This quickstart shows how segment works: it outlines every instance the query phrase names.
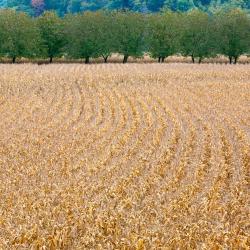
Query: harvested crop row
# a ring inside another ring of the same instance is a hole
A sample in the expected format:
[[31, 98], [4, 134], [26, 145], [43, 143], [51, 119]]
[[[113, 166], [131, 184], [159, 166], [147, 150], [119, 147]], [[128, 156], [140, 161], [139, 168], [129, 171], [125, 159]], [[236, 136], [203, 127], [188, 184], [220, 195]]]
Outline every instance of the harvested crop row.
[[250, 69], [248, 65], [195, 65], [175, 64], [85, 65], [1, 65], [0, 73], [0, 249], [201, 249], [248, 249], [250, 245], [249, 219], [250, 127], [249, 111], [250, 95]]

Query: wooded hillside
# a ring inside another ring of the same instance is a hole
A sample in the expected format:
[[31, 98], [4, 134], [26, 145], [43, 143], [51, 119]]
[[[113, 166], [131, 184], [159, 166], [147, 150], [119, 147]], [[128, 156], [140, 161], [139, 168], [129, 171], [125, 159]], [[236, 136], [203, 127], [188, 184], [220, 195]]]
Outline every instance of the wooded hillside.
[[56, 10], [60, 16], [66, 13], [72, 13], [89, 10], [92, 11], [103, 9], [115, 10], [116, 9], [127, 9], [131, 10], [145, 13], [152, 12], [157, 12], [164, 8], [169, 9], [173, 11], [186, 11], [197, 8], [201, 10], [205, 11], [209, 13], [213, 13], [221, 9], [226, 10], [233, 8], [240, 8], [248, 10], [250, 12], [250, 0], [58, 0], [0, 0], [0, 8], [13, 8], [20, 11], [23, 11], [31, 15], [39, 15], [46, 10]]

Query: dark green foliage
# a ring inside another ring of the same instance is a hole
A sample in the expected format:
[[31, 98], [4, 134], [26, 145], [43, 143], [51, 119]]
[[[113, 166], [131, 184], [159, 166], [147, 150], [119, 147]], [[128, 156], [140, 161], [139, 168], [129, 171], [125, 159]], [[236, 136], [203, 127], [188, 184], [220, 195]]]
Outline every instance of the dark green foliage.
[[1, 7], [4, 8], [10, 8], [14, 9], [18, 11], [22, 11], [25, 12], [30, 15], [34, 15], [34, 11], [32, 7], [31, 2], [30, 0], [7, 0], [7, 5], [5, 4]]
[[76, 13], [81, 11], [81, 3], [77, 0], [71, 0], [68, 6], [68, 12], [72, 13]]
[[115, 16], [114, 23], [115, 21], [115, 34], [114, 38], [116, 42], [115, 47], [115, 52], [117, 52], [125, 56], [123, 61], [125, 64], [130, 56], [137, 57], [141, 56], [143, 55], [144, 43], [143, 44], [145, 30], [144, 29], [144, 16], [140, 14], [131, 12], [117, 12]]
[[95, 17], [95, 19], [98, 25], [98, 29], [95, 31], [98, 32], [98, 45], [96, 49], [98, 49], [98, 56], [99, 56], [103, 57], [105, 64], [107, 61], [109, 56], [114, 52], [117, 45], [116, 35], [117, 29], [116, 30], [115, 16], [113, 13], [100, 11], [101, 12], [96, 12]]
[[178, 52], [180, 37], [181, 19], [181, 15], [176, 13], [171, 12], [167, 11], [169, 12], [164, 12], [160, 14], [150, 16], [148, 19], [147, 42], [148, 40], [148, 50], [150, 54], [153, 58], [158, 58], [158, 62], [164, 62], [165, 58]]
[[235, 62], [233, 63], [237, 63], [239, 56], [250, 51], [250, 21], [245, 12], [236, 9], [226, 13], [224, 12], [219, 13], [216, 17], [215, 21], [216, 33], [215, 31], [216, 37], [217, 42], [218, 40], [217, 52], [224, 55], [228, 56], [230, 63]]
[[67, 36], [67, 44], [65, 48], [67, 55], [73, 58], [85, 58], [85, 63], [89, 63], [90, 58], [102, 57], [106, 63], [108, 58], [113, 52], [119, 53], [124, 55], [124, 62], [126, 62], [129, 56], [141, 56], [143, 53], [143, 35], [144, 31], [143, 26], [143, 16], [137, 13], [123, 12], [114, 12], [112, 13], [99, 11], [101, 12], [86, 12], [82, 14], [72, 15], [70, 14], [65, 17], [65, 29]]
[[165, 0], [150, 0], [146, 1], [148, 9], [153, 12], [157, 12], [161, 10], [162, 7], [163, 9], [165, 2]]
[[44, 14], [37, 19], [37, 24], [41, 35], [43, 47], [43, 53], [45, 57], [49, 57], [50, 58], [50, 62], [52, 62], [53, 57], [58, 56], [60, 56], [62, 52], [62, 48], [64, 44], [65, 39], [64, 38], [64, 30], [63, 23], [62, 19], [57, 16], [55, 12], [45, 12]]
[[176, 11], [182, 11], [184, 12], [194, 8], [199, 7], [195, 5], [193, 0], [166, 0], [165, 3], [164, 8], [171, 9], [169, 10]]
[[0, 4], [1, 8], [7, 8], [8, 6], [8, 1], [6, 0], [0, 0]]
[[[141, 12], [145, 13], [150, 12], [157, 12], [164, 8], [169, 9], [173, 11], [187, 11], [193, 9], [199, 9], [211, 13], [215, 12], [219, 10], [228, 10], [234, 8], [240, 8], [248, 10], [250, 12], [250, 0], [40, 0], [44, 2], [45, 10], [55, 10], [59, 15], [63, 15], [67, 13], [73, 13], [83, 11], [96, 11], [101, 9], [118, 10], [128, 10]], [[14, 8], [20, 11], [24, 11], [32, 15], [36, 13], [33, 8], [30, 0], [0, 0], [0, 8], [6, 8], [4, 7]]]
[[216, 44], [214, 44], [214, 31], [212, 25], [211, 19], [206, 13], [196, 10], [189, 12], [189, 13], [183, 17], [182, 36], [181, 34], [180, 45], [181, 45], [180, 49], [183, 55], [187, 56], [191, 56], [193, 63], [195, 62], [195, 58], [198, 58], [200, 64], [203, 58], [212, 56], [215, 49]]
[[108, 4], [107, 5], [109, 9], [132, 9], [133, 7], [134, 1], [130, 0], [108, 0]]
[[101, 9], [105, 7], [106, 6], [108, 1], [106, 0], [84, 0], [82, 1], [78, 1], [80, 4], [80, 10], [83, 11], [96, 11]]
[[12, 10], [0, 10], [0, 35], [1, 39], [0, 48], [0, 55], [12, 58], [13, 64], [18, 57], [28, 57], [26, 58], [36, 57], [40, 55], [39, 49], [41, 46], [40, 41], [41, 43], [39, 32], [36, 26], [34, 21], [28, 15], [23, 12], [19, 13]]
[[94, 58], [102, 56], [107, 60], [107, 58], [113, 50], [112, 45], [112, 36], [110, 32], [112, 32], [112, 28], [109, 30], [110, 21], [107, 16], [100, 12], [90, 13], [92, 12], [86, 12], [82, 14], [72, 15], [71, 14], [65, 17], [65, 29], [67, 36], [67, 40], [66, 51], [69, 56], [73, 58], [85, 58], [85, 63], [89, 63], [90, 58]]
[[41, 16], [33, 18], [23, 12], [18, 12], [14, 10], [0, 10], [0, 55], [4, 57], [11, 57], [14, 63], [16, 58], [20, 57], [33, 58], [31, 57], [49, 58], [51, 63], [54, 57], [66, 56], [72, 58], [84, 59], [87, 64], [91, 58], [102, 57], [106, 63], [109, 56], [113, 53], [118, 53], [124, 57], [123, 62], [126, 63], [129, 57], [141, 57], [146, 53], [162, 62], [170, 55], [179, 54], [186, 56], [191, 56], [194, 63], [197, 59], [199, 63], [205, 58], [212, 57], [220, 54], [228, 57], [231, 63], [236, 62], [242, 54], [250, 54], [250, 17], [244, 12], [238, 9], [234, 9], [227, 12], [221, 11], [214, 15], [209, 15], [205, 12], [195, 10], [184, 13], [167, 11], [163, 11], [157, 14], [143, 14], [126, 10], [122, 11], [100, 11], [92, 12], [88, 11], [76, 14], [68, 14], [64, 17], [60, 17], [54, 12], [44, 12]]

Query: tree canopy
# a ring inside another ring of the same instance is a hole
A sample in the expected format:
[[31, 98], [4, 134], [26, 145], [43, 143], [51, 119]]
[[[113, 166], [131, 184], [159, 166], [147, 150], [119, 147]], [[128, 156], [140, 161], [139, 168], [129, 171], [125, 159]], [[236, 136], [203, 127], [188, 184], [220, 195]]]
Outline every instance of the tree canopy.
[[0, 55], [12, 58], [12, 60], [14, 63], [17, 57], [36, 57], [40, 55], [41, 42], [39, 33], [37, 27], [30, 17], [26, 14], [22, 12], [23, 13], [18, 13], [12, 10], [2, 10], [0, 13]]
[[125, 9], [144, 13], [153, 12], [157, 12], [163, 9], [167, 9], [173, 11], [187, 11], [193, 9], [199, 9], [206, 12], [211, 13], [215, 12], [219, 10], [228, 10], [234, 8], [241, 8], [246, 10], [250, 13], [250, 0], [7, 0], [0, 0], [0, 8], [13, 8], [20, 11], [23, 11], [32, 15], [39, 15], [43, 12], [47, 10], [55, 10], [59, 15], [63, 15], [67, 13], [73, 13], [85, 11], [94, 11], [106, 9], [110, 10]]
[[42, 41], [42, 51], [44, 56], [50, 58], [50, 62], [52, 62], [54, 56], [60, 56], [62, 52], [62, 48], [65, 42], [64, 35], [64, 31], [63, 20], [57, 16], [58, 15], [54, 12], [44, 12], [37, 20], [37, 25]]
[[12, 58], [13, 64], [17, 58], [48, 58], [51, 64], [54, 57], [59, 57], [78, 59], [84, 59], [87, 64], [93, 58], [103, 58], [106, 63], [110, 54], [122, 54], [124, 64], [131, 57], [141, 57], [146, 54], [163, 62], [167, 57], [177, 54], [190, 57], [194, 63], [197, 58], [199, 63], [205, 58], [221, 55], [228, 57], [230, 63], [237, 63], [238, 58], [244, 54], [250, 54], [250, 17], [243, 11], [239, 9], [224, 11], [211, 15], [199, 10], [194, 10], [184, 13], [166, 10], [158, 13], [143, 14], [130, 11], [98, 11], [94, 12], [88, 11], [74, 14], [70, 13], [61, 18], [55, 11], [47, 11], [35, 18], [30, 16], [23, 12], [8, 9], [0, 11], [0, 56]]

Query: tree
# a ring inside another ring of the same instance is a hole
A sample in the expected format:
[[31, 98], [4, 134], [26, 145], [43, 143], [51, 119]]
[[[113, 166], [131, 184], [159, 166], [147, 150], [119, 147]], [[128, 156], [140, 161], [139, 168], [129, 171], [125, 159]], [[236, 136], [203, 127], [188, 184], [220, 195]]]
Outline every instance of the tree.
[[96, 21], [96, 17], [94, 13], [86, 12], [82, 14], [72, 15], [68, 15], [65, 19], [66, 25], [67, 43], [66, 50], [69, 56], [76, 58], [84, 58], [87, 65], [91, 57], [95, 58], [100, 56], [100, 52], [99, 47], [100, 39], [98, 30], [101, 29]]
[[80, 12], [81, 8], [81, 1], [79, 0], [70, 0], [69, 4], [67, 8], [67, 11], [70, 13], [75, 13]]
[[246, 13], [238, 9], [234, 9], [229, 12], [222, 12], [217, 15], [215, 20], [216, 36], [216, 40], [218, 44], [218, 53], [228, 56], [230, 64], [233, 62], [236, 64], [239, 57], [243, 54], [249, 52], [250, 30], [250, 23], [249, 18]]
[[69, 7], [72, 0], [44, 0], [45, 4], [46, 10], [54, 10], [61, 16], [62, 16], [66, 13], [68, 12]]
[[160, 11], [161, 8], [163, 8], [165, 0], [147, 0], [146, 3], [147, 1], [147, 6], [150, 11], [152, 12], [156, 12]]
[[107, 4], [108, 8], [111, 9], [122, 9], [124, 10], [128, 9], [132, 9], [133, 5], [133, 1], [131, 0], [109, 0]]
[[34, 57], [39, 55], [40, 39], [38, 30], [35, 24], [29, 16], [23, 13], [18, 13], [12, 10], [0, 10], [0, 28], [2, 35], [4, 38], [0, 45], [0, 51], [1, 55], [6, 56], [12, 58], [12, 62], [15, 63], [17, 57]]
[[184, 12], [194, 8], [195, 6], [194, 2], [192, 1], [194, 0], [165, 0], [164, 8], [171, 9], [169, 10], [176, 11], [180, 11]]
[[180, 21], [180, 15], [176, 13], [168, 12], [170, 11], [159, 14], [150, 16], [149, 19], [148, 29], [147, 33], [148, 47], [149, 52], [153, 58], [158, 58], [158, 62], [164, 62], [165, 58], [176, 53], [178, 50], [179, 46], [180, 24], [179, 19]]
[[100, 11], [93, 14], [94, 16], [97, 28], [95, 32], [97, 33], [98, 40], [98, 44], [96, 48], [97, 52], [97, 54], [103, 57], [105, 63], [107, 63], [108, 58], [112, 53], [115, 49], [116, 41], [114, 38], [115, 34], [116, 34], [114, 14], [109, 12]]
[[[42, 9], [40, 3], [44, 1], [45, 10], [55, 10], [61, 17], [67, 13], [74, 13], [82, 11], [88, 11], [107, 10], [105, 9], [114, 10], [125, 10], [136, 11], [144, 13], [151, 12], [159, 12], [163, 8], [165, 8], [174, 11], [178, 11], [185, 12], [193, 9], [197, 9], [205, 11], [210, 14], [211, 14], [219, 10], [229, 10], [233, 8], [241, 8], [246, 10], [250, 13], [250, 0], [7, 0], [0, 0], [0, 8], [4, 7], [13, 8], [19, 11], [24, 11], [32, 15], [36, 15], [40, 14]], [[39, 7], [32, 8], [32, 2], [37, 2]]]
[[10, 8], [11, 8], [17, 11], [22, 11], [30, 15], [34, 15], [34, 10], [31, 5], [31, 1], [29, 0], [8, 0], [7, 2], [7, 6], [5, 7]]
[[81, 10], [84, 11], [95, 11], [99, 10], [103, 8], [107, 5], [108, 1], [109, 0], [85, 0], [81, 1]]
[[0, 0], [0, 8], [7, 8], [8, 6], [8, 1], [6, 0]]
[[37, 19], [37, 22], [41, 36], [42, 41], [44, 48], [44, 52], [45, 56], [50, 58], [50, 63], [52, 63], [53, 58], [62, 54], [62, 48], [64, 44], [64, 39], [63, 22], [61, 18], [59, 18], [55, 12], [51, 12], [47, 11], [41, 16]]
[[31, 3], [31, 4], [35, 11], [34, 10], [35, 16], [38, 16], [43, 13], [45, 6], [45, 4], [43, 0], [32, 0]]
[[114, 39], [116, 40], [115, 51], [123, 55], [124, 55], [123, 63], [126, 63], [130, 55], [131, 56], [137, 57], [143, 55], [144, 45], [144, 36], [145, 32], [144, 23], [145, 17], [143, 17], [143, 15], [137, 13], [127, 12], [117, 12], [115, 16], [115, 22], [116, 28], [115, 26], [116, 31], [114, 35]]
[[211, 21], [209, 16], [205, 13], [198, 10], [194, 10], [186, 14], [183, 19], [183, 27], [181, 41], [181, 50], [183, 55], [187, 56], [191, 56], [193, 64], [195, 62], [195, 58], [199, 58], [199, 64], [203, 58], [208, 57], [212, 55], [214, 45], [213, 42], [214, 41], [213, 36]]

